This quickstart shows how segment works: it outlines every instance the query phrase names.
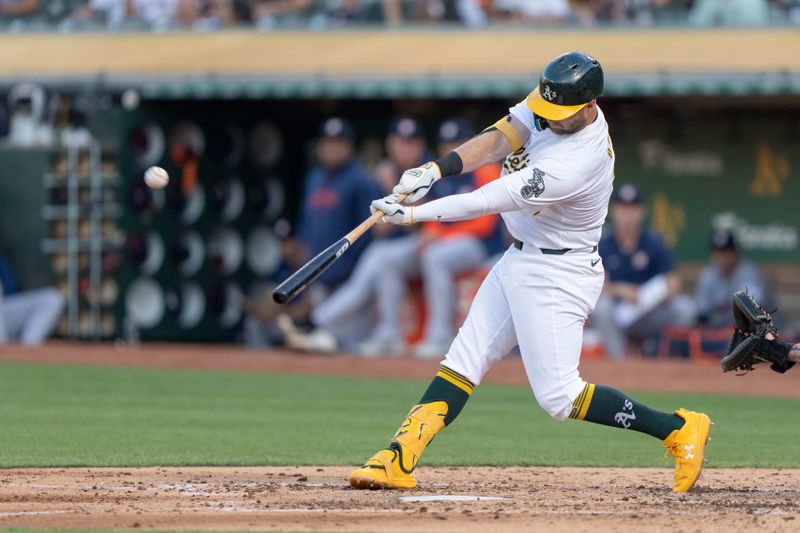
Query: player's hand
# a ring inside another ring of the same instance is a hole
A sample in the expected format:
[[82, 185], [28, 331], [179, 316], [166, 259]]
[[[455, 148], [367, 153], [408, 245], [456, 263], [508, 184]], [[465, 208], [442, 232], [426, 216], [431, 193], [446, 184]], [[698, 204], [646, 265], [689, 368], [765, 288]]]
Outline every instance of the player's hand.
[[392, 190], [393, 194], [407, 194], [404, 203], [409, 204], [417, 202], [427, 194], [433, 184], [441, 178], [441, 172], [438, 166], [433, 162], [429, 162], [421, 166], [406, 170], [402, 175], [400, 181]]
[[371, 213], [379, 212], [383, 212], [382, 222], [394, 224], [405, 225], [413, 224], [413, 207], [404, 205], [399, 202], [399, 195], [393, 194], [380, 199], [373, 201], [370, 206]]
[[639, 287], [635, 284], [623, 282], [619, 282], [611, 284], [610, 289], [612, 296], [628, 302], [634, 305], [638, 304], [639, 294]]

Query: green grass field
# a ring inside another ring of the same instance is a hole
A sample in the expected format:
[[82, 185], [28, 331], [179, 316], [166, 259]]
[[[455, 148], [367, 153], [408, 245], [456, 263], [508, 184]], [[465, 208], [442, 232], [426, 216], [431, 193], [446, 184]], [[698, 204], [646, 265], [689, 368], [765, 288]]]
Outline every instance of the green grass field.
[[[417, 400], [427, 384], [423, 381], [389, 380], [257, 374], [238, 372], [190, 371], [2, 363], [0, 367], [0, 467], [43, 466], [238, 465], [324, 465], [357, 464], [387, 442], [410, 405]], [[658, 441], [644, 435], [574, 421], [554, 422], [539, 409], [528, 387], [480, 386], [456, 423], [438, 436], [423, 460], [428, 465], [563, 465], [590, 466], [670, 466]], [[708, 457], [710, 467], [797, 467], [796, 436], [800, 423], [800, 399], [640, 393], [632, 395], [666, 411], [681, 406], [709, 413], [715, 422]]]

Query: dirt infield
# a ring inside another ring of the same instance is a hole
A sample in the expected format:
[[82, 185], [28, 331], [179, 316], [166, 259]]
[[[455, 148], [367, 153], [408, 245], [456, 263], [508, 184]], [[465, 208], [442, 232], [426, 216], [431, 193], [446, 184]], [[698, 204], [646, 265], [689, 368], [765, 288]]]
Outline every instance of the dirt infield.
[[[666, 469], [558, 468], [535, 467], [425, 468], [420, 472], [420, 488], [410, 492], [368, 492], [351, 490], [344, 481], [349, 468], [322, 466], [316, 467], [224, 468], [220, 467], [23, 469], [0, 470], [0, 526], [193, 530], [364, 531], [582, 531], [590, 528], [596, 531], [800, 531], [800, 470], [750, 469], [707, 469], [694, 492], [677, 496], [670, 491], [672, 472]], [[439, 363], [409, 359], [365, 360], [350, 356], [305, 356], [279, 351], [259, 353], [224, 346], [148, 345], [134, 349], [105, 344], [53, 343], [40, 348], [0, 347], [0, 361], [105, 365], [185, 369], [206, 369], [430, 379]], [[629, 360], [623, 363], [593, 360], [582, 363], [582, 375], [588, 380], [636, 390], [799, 396], [798, 373], [779, 376], [765, 368], [743, 378], [721, 373], [714, 361], [699, 364], [680, 361]], [[487, 382], [527, 385], [519, 358], [500, 361], [487, 376]], [[401, 498], [447, 498], [469, 496], [469, 501], [405, 501]]]
[[[369, 377], [431, 379], [439, 365], [439, 361], [424, 361], [406, 357], [389, 359], [365, 359], [349, 355], [306, 355], [283, 350], [251, 351], [240, 347], [220, 345], [146, 344], [135, 348], [119, 347], [109, 343], [77, 343], [55, 342], [41, 347], [0, 346], [0, 361], [16, 361], [40, 363], [58, 363], [187, 369], [225, 370], [256, 372], [336, 375]], [[800, 371], [793, 371], [781, 376], [763, 365], [756, 371], [744, 376], [722, 373], [716, 360], [697, 362], [633, 358], [622, 362], [593, 359], [581, 362], [581, 376], [589, 382], [611, 385], [625, 390], [800, 397]], [[485, 378], [486, 383], [521, 385], [529, 384], [518, 356], [496, 362]]]
[[[715, 469], [706, 472], [694, 492], [678, 496], [669, 491], [671, 471], [662, 469], [490, 468], [425, 468], [420, 474], [421, 487], [413, 491], [352, 491], [344, 480], [348, 469], [340, 467], [262, 468], [197, 468], [93, 469], [16, 469], [0, 471], [0, 526], [224, 530], [357, 531], [574, 531], [591, 529], [595, 531], [800, 531], [800, 470], [745, 470]], [[493, 499], [470, 501], [403, 501], [404, 497], [422, 498], [458, 495]]]

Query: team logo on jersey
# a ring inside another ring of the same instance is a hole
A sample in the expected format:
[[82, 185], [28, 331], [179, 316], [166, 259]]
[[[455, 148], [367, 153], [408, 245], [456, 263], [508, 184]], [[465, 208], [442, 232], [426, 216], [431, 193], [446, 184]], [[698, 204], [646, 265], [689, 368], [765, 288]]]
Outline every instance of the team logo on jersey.
[[527, 149], [523, 146], [504, 160], [503, 167], [507, 173], [515, 172], [523, 169], [527, 167], [529, 162], [530, 157], [526, 150]]
[[555, 90], [554, 90], [549, 86], [545, 86], [543, 91], [541, 93], [542, 97], [546, 100], [550, 102], [556, 100], [557, 96], [557, 94]]
[[521, 196], [525, 199], [529, 199], [532, 197], [538, 197], [545, 191], [544, 176], [544, 172], [539, 169], [535, 168], [532, 171], [532, 177], [527, 180], [527, 185], [523, 186], [520, 192]]

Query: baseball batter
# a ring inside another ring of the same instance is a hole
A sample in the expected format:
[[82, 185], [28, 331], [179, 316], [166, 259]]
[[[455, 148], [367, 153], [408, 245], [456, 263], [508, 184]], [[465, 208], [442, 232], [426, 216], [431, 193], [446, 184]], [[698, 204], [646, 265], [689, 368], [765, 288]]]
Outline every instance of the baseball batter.
[[[515, 242], [486, 277], [473, 302], [467, 318], [446, 355], [441, 368], [419, 402], [413, 406], [387, 448], [379, 451], [348, 477], [352, 488], [411, 488], [417, 485], [414, 471], [424, 451], [437, 432], [453, 422], [492, 364], [518, 344], [527, 376], [539, 406], [559, 421], [569, 418], [643, 432], [660, 439], [675, 459], [674, 492], [690, 491], [700, 474], [711, 422], [707, 415], [680, 409], [673, 413], [659, 412], [610, 387], [587, 383], [579, 376], [578, 367], [584, 323], [598, 301], [605, 275], [597, 249], [613, 185], [615, 156], [606, 121], [595, 99], [603, 94], [604, 76], [599, 61], [579, 51], [561, 55], [547, 65], [535, 90], [493, 126], [435, 162], [405, 172], [391, 195], [372, 203], [372, 210], [384, 212], [383, 222], [405, 224], [434, 220], [459, 220], [500, 212]], [[435, 181], [505, 158], [502, 177], [471, 193], [450, 196], [415, 207], [399, 203], [397, 194], [408, 194], [405, 204], [412, 204], [424, 196]]]

